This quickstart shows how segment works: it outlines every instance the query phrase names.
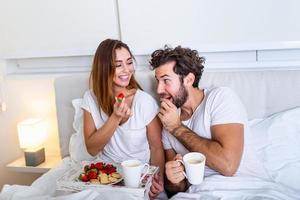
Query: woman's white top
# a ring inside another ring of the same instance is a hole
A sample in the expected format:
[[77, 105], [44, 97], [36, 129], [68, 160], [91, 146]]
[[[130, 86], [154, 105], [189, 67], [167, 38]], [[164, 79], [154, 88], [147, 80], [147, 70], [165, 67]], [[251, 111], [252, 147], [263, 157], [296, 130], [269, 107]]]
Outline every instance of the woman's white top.
[[[131, 109], [133, 110], [133, 115], [123, 124], [118, 126], [111, 138], [109, 142], [105, 145], [104, 150], [98, 153], [99, 158], [107, 162], [112, 162], [119, 163], [125, 160], [130, 159], [137, 159], [145, 163], [149, 163], [150, 159], [150, 152], [149, 145], [147, 137], [147, 125], [154, 119], [157, 114], [159, 110], [157, 103], [153, 97], [147, 93], [143, 91], [138, 89], [134, 95]], [[103, 111], [99, 111], [97, 101], [95, 96], [93, 92], [90, 90], [85, 92], [82, 103], [81, 108], [82, 108], [91, 114], [96, 128], [98, 129], [102, 127], [108, 118], [108, 117]]]

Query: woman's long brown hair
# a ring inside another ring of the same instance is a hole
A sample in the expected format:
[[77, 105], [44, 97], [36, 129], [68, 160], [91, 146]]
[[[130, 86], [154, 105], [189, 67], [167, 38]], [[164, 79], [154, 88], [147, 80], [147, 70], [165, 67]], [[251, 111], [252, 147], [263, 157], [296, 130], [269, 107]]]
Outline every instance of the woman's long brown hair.
[[[112, 114], [113, 110], [114, 95], [113, 94], [113, 79], [115, 72], [116, 49], [124, 48], [127, 49], [131, 56], [134, 60], [134, 58], [128, 46], [124, 43], [118, 40], [106, 39], [100, 43], [96, 51], [94, 58], [91, 72], [89, 81], [91, 86], [92, 90], [96, 97], [99, 109], [103, 111], [109, 116]], [[133, 75], [132, 76], [129, 84], [126, 89], [141, 89], [140, 85], [138, 84]]]

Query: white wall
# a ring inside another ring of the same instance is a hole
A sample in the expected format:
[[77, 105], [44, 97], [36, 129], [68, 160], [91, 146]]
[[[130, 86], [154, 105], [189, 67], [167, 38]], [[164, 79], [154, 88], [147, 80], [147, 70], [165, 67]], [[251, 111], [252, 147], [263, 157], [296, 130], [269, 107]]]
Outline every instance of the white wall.
[[292, 41], [300, 41], [300, 1], [296, 0], [229, 0], [225, 1], [215, 0], [132, 0], [76, 0], [50, 0], [46, 1], [32, 0], [23, 1], [13, 0], [0, 0], [0, 28], [0, 57], [9, 58], [19, 58], [65, 56], [92, 55], [99, 42], [105, 38], [119, 38], [128, 43], [136, 55], [148, 55], [155, 49], [167, 44], [188, 46], [197, 49], [201, 52], [211, 51], [209, 47], [213, 46], [215, 50], [228, 49], [237, 44], [240, 49], [249, 50], [249, 45], [255, 49], [264, 48], [263, 42], [269, 47], [268, 43], [277, 44], [281, 47], [283, 42]]
[[2, 87], [3, 95], [0, 94], [0, 101], [2, 100], [6, 102], [7, 107], [5, 112], [0, 112], [0, 139], [1, 143], [0, 148], [0, 187], [1, 189], [3, 184], [29, 184], [41, 174], [16, 173], [5, 168], [6, 164], [13, 161], [23, 155], [23, 152], [20, 150], [17, 135], [17, 122], [29, 117], [41, 117], [45, 119], [48, 125], [48, 131], [49, 135], [46, 143], [45, 144], [46, 155], [59, 155], [58, 138], [56, 116], [55, 102], [53, 82], [53, 77], [40, 76], [14, 77], [7, 77], [3, 75], [4, 67], [4, 62], [0, 59], [0, 80], [0, 84]]
[[3, 57], [29, 57], [56, 56], [78, 54], [90, 54], [94, 52], [99, 42], [103, 39], [108, 37], [115, 38], [119, 38], [118, 27], [116, 15], [115, 0], [90, 0], [86, 1], [82, 0], [50, 0], [46, 1], [32, 0], [21, 1], [17, 0], [1, 0], [0, 11], [0, 17], [1, 31], [0, 44]]
[[129, 43], [136, 54], [150, 54], [155, 49], [160, 48], [165, 44], [179, 45], [179, 44], [203, 51], [208, 51], [205, 47], [213, 45], [216, 49], [239, 44], [241, 48], [253, 43], [259, 44], [268, 42], [275, 43], [279, 42], [300, 40], [300, 12], [300, 2], [296, 0], [228, 0], [224, 1], [218, 0], [163, 0], [165, 1], [157, 0], [146, 1], [136, 0], [119, 0], [120, 9], [121, 29], [122, 40]]

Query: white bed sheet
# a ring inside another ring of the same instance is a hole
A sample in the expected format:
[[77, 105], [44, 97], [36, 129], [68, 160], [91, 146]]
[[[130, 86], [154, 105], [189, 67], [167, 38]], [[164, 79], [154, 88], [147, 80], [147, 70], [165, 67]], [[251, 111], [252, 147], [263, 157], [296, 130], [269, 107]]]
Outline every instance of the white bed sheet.
[[100, 195], [99, 192], [91, 190], [86, 190], [76, 193], [67, 192], [61, 191], [56, 191], [56, 180], [60, 177], [69, 169], [75, 164], [69, 157], [65, 157], [58, 166], [52, 169], [36, 180], [31, 186], [13, 185], [4, 185], [1, 192], [0, 196], [0, 200], [96, 200], [119, 199], [123, 199], [130, 200], [137, 199], [136, 197], [127, 193], [123, 192], [113, 193], [109, 190], [103, 190]]
[[[231, 199], [247, 200], [252, 199], [282, 199], [287, 200], [296, 199], [300, 199], [300, 194], [293, 190], [273, 182], [251, 177], [226, 177], [219, 175], [215, 175], [210, 177], [206, 177], [204, 182], [199, 186], [191, 186], [187, 193], [179, 193], [171, 198], [172, 200], [187, 199], [194, 200], [203, 199], [207, 200], [224, 199], [224, 200]], [[126, 193], [113, 193], [110, 191], [104, 191], [99, 194], [98, 192], [91, 190], [87, 190], [75, 193], [56, 191], [55, 187], [57, 178], [61, 177], [70, 167], [74, 164], [68, 156], [55, 168], [52, 169], [34, 182], [31, 186], [11, 185], [6, 185], [4, 186], [0, 195], [0, 199], [15, 200], [23, 199], [24, 200], [69, 200], [93, 200], [120, 199], [124, 200], [137, 199], [137, 198]]]
[[210, 177], [206, 177], [204, 182], [199, 186], [191, 186], [187, 193], [179, 193], [172, 198], [172, 200], [186, 199], [193, 200], [213, 200], [218, 199], [227, 200], [233, 200], [268, 199], [276, 199], [289, 200], [300, 199], [299, 193], [284, 186], [273, 182], [251, 177], [226, 177], [219, 175], [215, 175]]

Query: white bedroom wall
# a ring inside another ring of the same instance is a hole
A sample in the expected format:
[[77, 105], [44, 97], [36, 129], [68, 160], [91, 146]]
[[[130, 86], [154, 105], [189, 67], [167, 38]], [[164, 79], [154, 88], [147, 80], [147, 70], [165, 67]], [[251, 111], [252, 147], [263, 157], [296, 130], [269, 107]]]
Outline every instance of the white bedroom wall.
[[45, 119], [49, 127], [48, 132], [49, 133], [48, 138], [45, 144], [46, 155], [59, 155], [58, 138], [56, 116], [55, 101], [53, 83], [53, 77], [42, 76], [12, 77], [8, 78], [4, 76], [4, 61], [0, 59], [0, 83], [2, 91], [2, 95], [0, 95], [0, 100], [5, 101], [6, 105], [6, 112], [0, 111], [0, 139], [1, 143], [0, 148], [0, 188], [2, 188], [3, 184], [30, 184], [41, 174], [19, 173], [7, 170], [5, 166], [24, 154], [19, 147], [16, 124], [22, 120], [29, 117], [41, 117]]
[[225, 49], [234, 46], [239, 46], [240, 49], [252, 47], [257, 48], [263, 48], [262, 43], [278, 43], [286, 41], [295, 41], [300, 40], [300, 25], [299, 21], [300, 17], [299, 11], [300, 7], [300, 2], [296, 0], [248, 0], [244, 1], [236, 0], [228, 0], [224, 1], [216, 0], [184, 0], [184, 4], [182, 0], [153, 0], [149, 1], [133, 0], [119, 0], [122, 40], [131, 44], [135, 54], [150, 54], [155, 49], [163, 47], [166, 44], [187, 46], [202, 51], [209, 51], [211, 46], [215, 46], [215, 50]]
[[119, 38], [118, 27], [116, 17], [115, 0], [87, 0], [89, 1], [79, 0], [75, 1], [71, 0], [28, 0], [24, 1], [14, 0], [0, 0], [0, 24], [3, 29], [1, 30], [0, 45], [2, 46], [0, 56], [7, 58], [54, 56], [62, 56], [78, 54], [83, 55], [93, 53], [98, 44], [99, 40], [109, 37], [114, 38]]

